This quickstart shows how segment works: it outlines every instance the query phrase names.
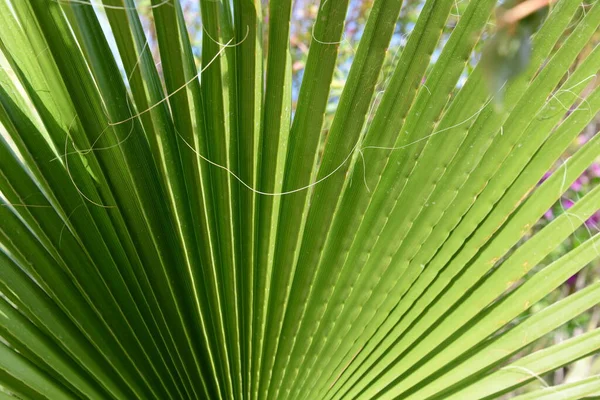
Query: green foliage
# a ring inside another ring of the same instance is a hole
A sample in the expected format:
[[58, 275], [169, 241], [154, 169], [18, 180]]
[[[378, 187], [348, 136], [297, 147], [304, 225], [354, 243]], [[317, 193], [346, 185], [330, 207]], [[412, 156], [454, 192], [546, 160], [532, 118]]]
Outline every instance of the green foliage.
[[[561, 0], [511, 29], [500, 26], [490, 39], [496, 0], [473, 0], [460, 6], [453, 0], [428, 0], [418, 9], [399, 0], [374, 0], [369, 11], [350, 62], [340, 55], [349, 0], [328, 0], [319, 5], [300, 79], [290, 49], [292, 0], [271, 0], [264, 11], [258, 1], [201, 1], [202, 45], [196, 58], [180, 2], [168, 0], [137, 4], [132, 0], [74, 1], [0, 0], [0, 398], [181, 399], [488, 399], [511, 393], [576, 360], [588, 360], [600, 350], [597, 317], [582, 316], [598, 304], [600, 282], [571, 286], [563, 297], [551, 297], [553, 292], [599, 257], [600, 237], [592, 228], [600, 205], [600, 188], [593, 179], [576, 202], [560, 207], [562, 197], [600, 155], [600, 135], [593, 136], [567, 160], [554, 166], [600, 110], [600, 47], [588, 48], [600, 25], [600, 5]], [[600, 394], [600, 379], [585, 374], [580, 378], [518, 397], [579, 399]], [[390, 59], [388, 48], [401, 14], [414, 25], [396, 57]], [[549, 334], [566, 326], [579, 333], [557, 344], [547, 340]], [[147, 36], [139, 11], [143, 6], [154, 22], [153, 36]], [[483, 38], [487, 49], [480, 64], [471, 64]], [[339, 68], [350, 68], [340, 85]], [[553, 217], [538, 223], [551, 209]]]

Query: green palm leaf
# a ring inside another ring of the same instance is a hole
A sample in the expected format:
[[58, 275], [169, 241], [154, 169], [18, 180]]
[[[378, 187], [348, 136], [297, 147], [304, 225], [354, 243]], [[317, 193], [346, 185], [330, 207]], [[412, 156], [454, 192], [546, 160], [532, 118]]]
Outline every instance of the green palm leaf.
[[[181, 399], [484, 399], [501, 397], [565, 365], [600, 351], [599, 331], [595, 327], [553, 346], [540, 339], [598, 304], [600, 286], [596, 282], [549, 305], [542, 300], [598, 257], [600, 241], [597, 233], [545, 265], [550, 255], [600, 209], [600, 189], [597, 185], [543, 229], [531, 229], [600, 154], [600, 136], [596, 135], [540, 183], [600, 109], [600, 48], [590, 46], [600, 26], [600, 4], [584, 7], [576, 0], [562, 0], [506, 27], [499, 13], [497, 34], [491, 39], [495, 0], [473, 0], [459, 10], [454, 0], [427, 0], [381, 91], [390, 43], [403, 5], [401, 0], [374, 0], [334, 113], [328, 113], [349, 1], [331, 0], [320, 3], [296, 103], [292, 105], [293, 80], [290, 46], [291, 0], [272, 0], [264, 10], [258, 1], [199, 1], [203, 34], [199, 61], [195, 55], [180, 2], [171, 0], [137, 4], [132, 0], [72, 1], [36, 0], [0, 0], [0, 398]], [[517, 397], [577, 399], [600, 394], [598, 375], [538, 390]], [[482, 41], [486, 45], [481, 62], [459, 83]], [[145, 33], [141, 10], [152, 15], [153, 35]], [[450, 17], [459, 19], [449, 35], [444, 33]]]

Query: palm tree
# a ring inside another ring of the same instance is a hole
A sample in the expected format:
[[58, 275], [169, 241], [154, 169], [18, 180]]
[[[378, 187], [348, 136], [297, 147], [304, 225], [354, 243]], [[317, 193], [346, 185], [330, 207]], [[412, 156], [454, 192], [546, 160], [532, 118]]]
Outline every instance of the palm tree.
[[[296, 106], [291, 108], [292, 73], [289, 46], [291, 0], [270, 0], [265, 18], [259, 1], [200, 1], [203, 34], [200, 67], [196, 64], [179, 1], [151, 0], [161, 65], [157, 69], [134, 0], [103, 0], [92, 5], [85, 0], [1, 0], [0, 5], [0, 127], [0, 398], [179, 399], [494, 399], [600, 349], [600, 329], [593, 329], [555, 345], [536, 348], [539, 339], [599, 303], [600, 283], [594, 283], [548, 306], [533, 306], [597, 257], [600, 237], [597, 233], [546, 266], [547, 256], [600, 209], [600, 188], [596, 187], [533, 236], [530, 229], [600, 154], [600, 134], [592, 138], [542, 183], [538, 182], [600, 110], [600, 92], [596, 78], [600, 65], [600, 49], [587, 47], [600, 25], [600, 4], [582, 8], [579, 0], [560, 0], [541, 10], [539, 6], [509, 21], [503, 13], [494, 19], [495, 0], [470, 0], [443, 46], [438, 43], [455, 0], [427, 0], [382, 93], [376, 88], [403, 1], [374, 0], [330, 127], [324, 130], [324, 119], [349, 0], [327, 0], [320, 4]], [[519, 398], [577, 399], [600, 393], [599, 375], [523, 394]], [[482, 62], [457, 85], [481, 37], [486, 45]], [[496, 34], [486, 40], [485, 26], [496, 22]], [[103, 26], [95, 9], [104, 10], [108, 23]]]

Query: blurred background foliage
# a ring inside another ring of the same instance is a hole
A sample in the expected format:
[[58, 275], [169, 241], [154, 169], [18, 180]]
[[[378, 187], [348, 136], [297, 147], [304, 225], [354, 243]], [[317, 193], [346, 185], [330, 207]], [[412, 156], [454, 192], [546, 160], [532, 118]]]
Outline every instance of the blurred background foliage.
[[[338, 45], [339, 53], [323, 127], [326, 135], [347, 77], [372, 4], [374, 0], [350, 0], [343, 38]], [[314, 38], [312, 28], [321, 3], [317, 0], [294, 0], [290, 31], [290, 48], [292, 59], [293, 82], [292, 95], [292, 111], [295, 108], [311, 41], [320, 39]], [[370, 114], [372, 116], [378, 105], [383, 91], [387, 86], [393, 70], [424, 5], [425, 0], [405, 0], [387, 53]], [[550, 208], [520, 243], [525, 241], [559, 215], [566, 213], [576, 200], [582, 197], [600, 182], [600, 158], [574, 182], [557, 203]], [[537, 389], [542, 385], [554, 385], [578, 380], [591, 375], [600, 373], [600, 356], [590, 356], [540, 378], [511, 395]], [[596, 328], [600, 322], [600, 304], [581, 315], [516, 355], [515, 359], [552, 344]], [[599, 257], [579, 273], [568, 279], [563, 285], [522, 315], [521, 319], [596, 281], [600, 276], [600, 249], [598, 249]], [[591, 218], [529, 274], [533, 275], [542, 268], [578, 246], [600, 229], [600, 210]], [[203, 31], [200, 21], [199, 0], [180, 0], [184, 13], [194, 52], [199, 64]], [[468, 0], [456, 0], [437, 47], [432, 56], [429, 70], [434, 65], [441, 51], [468, 4]], [[483, 49], [497, 30], [496, 20], [490, 20], [480, 41], [473, 52], [457, 85], [457, 89], [461, 87], [482, 56]], [[160, 73], [159, 53], [151, 10], [143, 5], [150, 5], [150, 0], [141, 0], [139, 9], [148, 39], [148, 52], [151, 50]], [[561, 160], [545, 175], [544, 180], [560, 165], [600, 130], [600, 115], [598, 115], [573, 142]], [[600, 42], [600, 32], [597, 32], [571, 68], [572, 71]], [[565, 39], [591, 5], [591, 1], [583, 1], [573, 21], [564, 34]], [[264, 23], [268, 21], [268, 2], [262, 0]], [[594, 87], [589, 84], [580, 98], [584, 98]], [[427, 88], [427, 72], [422, 83]], [[110, 29], [105, 29], [107, 37], [111, 38]], [[571, 109], [575, 109], [580, 102], [576, 102]], [[97, 11], [102, 14], [101, 7]]]

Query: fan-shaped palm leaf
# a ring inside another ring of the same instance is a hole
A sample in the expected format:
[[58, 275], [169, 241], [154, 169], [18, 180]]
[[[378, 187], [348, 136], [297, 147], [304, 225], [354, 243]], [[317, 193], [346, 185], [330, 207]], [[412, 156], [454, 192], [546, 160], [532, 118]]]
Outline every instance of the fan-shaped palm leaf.
[[[200, 1], [203, 30], [200, 67], [196, 64], [179, 2], [151, 0], [161, 66], [157, 68], [134, 1], [1, 0], [0, 5], [0, 127], [0, 396], [21, 398], [162, 399], [476, 399], [497, 397], [600, 349], [598, 329], [514, 359], [525, 347], [598, 303], [600, 283], [593, 284], [545, 308], [530, 308], [598, 256], [598, 234], [545, 267], [540, 262], [600, 208], [600, 188], [596, 187], [528, 240], [530, 229], [600, 154], [600, 137], [596, 135], [541, 184], [537, 184], [600, 109], [600, 92], [595, 78], [600, 65], [600, 48], [586, 49], [600, 22], [600, 3], [581, 11], [579, 0], [557, 0], [541, 26], [525, 30], [523, 18], [503, 26], [464, 85], [456, 86], [497, 5], [491, 0], [470, 0], [443, 47], [438, 43], [455, 1], [427, 0], [383, 92], [376, 89], [402, 4], [401, 0], [374, 0], [330, 127], [324, 130], [324, 119], [349, 0], [327, 0], [320, 5], [297, 103], [292, 114], [292, 64], [289, 48], [291, 0], [270, 0], [266, 24], [258, 1]], [[576, 399], [600, 393], [600, 379], [592, 377], [519, 397]], [[96, 11], [105, 12], [108, 24], [103, 27]], [[517, 53], [503, 57], [504, 44]]]

